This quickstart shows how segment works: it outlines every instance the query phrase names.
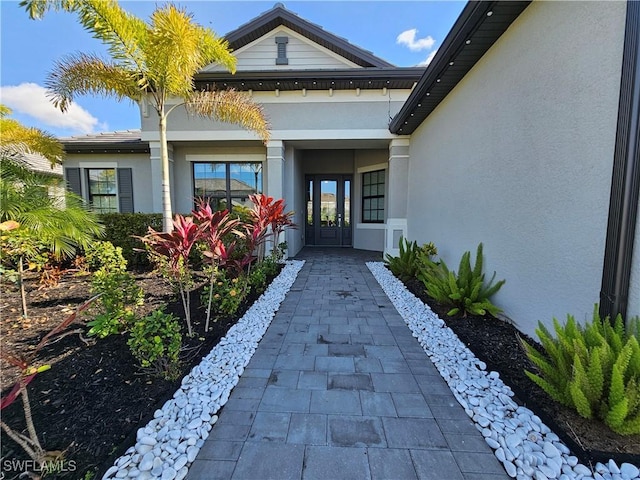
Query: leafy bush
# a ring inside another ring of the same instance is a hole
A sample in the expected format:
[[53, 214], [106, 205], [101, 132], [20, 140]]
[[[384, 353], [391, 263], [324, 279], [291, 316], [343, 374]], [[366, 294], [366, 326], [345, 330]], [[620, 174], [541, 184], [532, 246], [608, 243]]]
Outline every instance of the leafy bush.
[[495, 272], [489, 282], [485, 282], [485, 276], [483, 272], [483, 246], [481, 242], [477, 248], [475, 265], [471, 269], [470, 251], [464, 253], [459, 265], [458, 273], [449, 270], [445, 262], [441, 260], [437, 263], [424, 256], [421, 257], [420, 268], [417, 276], [423, 283], [429, 296], [441, 304], [454, 306], [447, 315], [454, 315], [463, 312], [463, 314], [484, 315], [488, 313], [493, 316], [497, 315], [502, 310], [490, 302], [490, 297], [496, 293], [506, 281], [501, 280], [494, 284]]
[[614, 431], [623, 435], [640, 434], [640, 349], [637, 338], [632, 332], [639, 330], [640, 318], [631, 319], [629, 331], [625, 332], [622, 316], [618, 315], [612, 325], [609, 318], [601, 319], [596, 304], [592, 321], [580, 326], [570, 314], [564, 327], [554, 318], [555, 339], [541, 321], [536, 331], [544, 350], [544, 354], [525, 342], [522, 342], [530, 360], [537, 367], [538, 373], [526, 372], [527, 376], [558, 402], [574, 409], [585, 418], [599, 418]]
[[420, 269], [421, 258], [424, 257], [428, 258], [437, 254], [437, 249], [433, 243], [425, 244], [419, 247], [416, 241], [411, 242], [400, 236], [399, 245], [399, 256], [395, 257], [388, 254], [385, 257], [385, 263], [394, 275], [404, 282], [416, 277]]
[[114, 246], [112, 242], [108, 241], [95, 241], [85, 253], [85, 260], [89, 269], [93, 271], [101, 269], [105, 269], [108, 271], [126, 271], [128, 262], [124, 257], [122, 251], [122, 247]]
[[235, 315], [243, 301], [247, 296], [249, 292], [249, 283], [246, 277], [243, 275], [231, 279], [223, 269], [217, 272], [216, 281], [209, 285], [205, 285], [202, 292], [203, 304], [205, 298], [209, 299], [209, 289], [213, 287], [212, 296], [212, 311], [216, 312], [221, 315]]
[[151, 368], [155, 373], [171, 380], [176, 379], [179, 373], [178, 367], [180, 350], [182, 343], [182, 337], [178, 320], [174, 315], [167, 313], [160, 309], [135, 322], [132, 329], [128, 344], [132, 353], [143, 368]]
[[96, 308], [92, 310], [94, 314], [98, 310], [94, 320], [87, 323], [90, 327], [89, 334], [101, 338], [127, 330], [135, 319], [135, 307], [141, 305], [143, 300], [143, 291], [136, 283], [135, 279], [127, 270], [127, 263], [122, 254], [122, 248], [114, 246], [110, 241], [96, 241], [86, 253], [86, 261], [90, 269], [97, 270], [93, 273], [91, 281], [91, 293], [97, 295]]
[[127, 262], [130, 269], [146, 270], [152, 268], [147, 254], [144, 250], [144, 246], [137, 237], [145, 236], [148, 232], [148, 227], [152, 227], [155, 230], [162, 231], [162, 214], [136, 213], [109, 213], [107, 214], [101, 214], [99, 217], [105, 228], [105, 238], [114, 245], [122, 248], [122, 253]]
[[279, 268], [278, 261], [276, 256], [268, 256], [262, 261], [255, 264], [251, 269], [248, 275], [248, 282], [251, 289], [257, 293], [260, 294], [264, 292], [266, 288], [268, 278], [277, 275]]
[[88, 333], [103, 338], [112, 334], [120, 333], [128, 329], [135, 319], [135, 307], [141, 306], [144, 295], [142, 289], [137, 285], [135, 279], [128, 271], [110, 271], [106, 269], [101, 269], [93, 274], [91, 282], [91, 293], [99, 296], [96, 306], [98, 312], [94, 319], [87, 324], [91, 327]]

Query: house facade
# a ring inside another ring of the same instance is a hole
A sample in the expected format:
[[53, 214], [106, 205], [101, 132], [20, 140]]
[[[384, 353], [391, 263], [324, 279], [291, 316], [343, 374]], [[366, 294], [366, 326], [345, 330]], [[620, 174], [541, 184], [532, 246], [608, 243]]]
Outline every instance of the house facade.
[[[640, 168], [638, 164], [638, 110], [640, 86], [638, 34], [638, 2], [469, 2], [428, 68], [399, 68], [295, 15], [280, 4], [226, 36], [239, 62], [234, 76], [213, 64], [195, 77], [197, 88], [235, 88], [249, 93], [264, 109], [271, 125], [271, 139], [265, 147], [254, 134], [235, 126], [189, 116], [182, 108], [169, 116], [168, 130], [173, 212], [190, 212], [196, 197], [207, 197], [216, 206], [245, 205], [249, 194], [258, 192], [285, 199], [299, 228], [286, 232], [289, 256], [306, 246], [340, 246], [396, 253], [400, 237], [436, 244], [443, 259], [454, 266], [464, 252], [483, 242], [486, 268], [508, 281], [494, 300], [524, 333], [532, 334], [538, 321], [573, 313], [580, 321], [589, 317], [596, 302], [628, 316], [640, 315], [640, 247], [637, 209]], [[141, 104], [141, 130], [64, 139], [67, 154], [65, 174], [69, 187], [105, 211], [161, 212], [162, 206], [158, 121], [153, 110]], [[598, 49], [590, 44], [597, 37]]]

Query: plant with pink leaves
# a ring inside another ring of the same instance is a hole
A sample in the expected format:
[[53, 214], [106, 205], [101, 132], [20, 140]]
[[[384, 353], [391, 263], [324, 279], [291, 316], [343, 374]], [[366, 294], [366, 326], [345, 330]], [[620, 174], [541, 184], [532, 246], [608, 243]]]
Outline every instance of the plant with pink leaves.
[[193, 331], [191, 323], [190, 294], [194, 284], [193, 273], [190, 263], [190, 254], [196, 242], [203, 237], [203, 228], [194, 222], [193, 217], [189, 216], [176, 215], [173, 221], [173, 230], [169, 232], [158, 232], [150, 227], [148, 235], [140, 238], [149, 248], [155, 262], [160, 266], [162, 271], [177, 288], [180, 294], [185, 315], [189, 337], [193, 336]]
[[219, 211], [213, 212], [209, 203], [205, 199], [200, 199], [197, 204], [197, 208], [192, 212], [200, 228], [201, 237], [206, 243], [207, 249], [202, 252], [205, 262], [208, 263], [210, 272], [207, 309], [205, 327], [205, 332], [209, 331], [209, 327], [214, 291], [214, 283], [220, 267], [226, 267], [229, 263], [231, 254], [235, 248], [236, 240], [227, 240], [226, 245], [224, 239], [229, 238], [229, 234], [234, 234], [237, 236], [243, 236], [243, 234], [238, 228], [241, 224], [240, 220], [230, 216], [228, 210]]

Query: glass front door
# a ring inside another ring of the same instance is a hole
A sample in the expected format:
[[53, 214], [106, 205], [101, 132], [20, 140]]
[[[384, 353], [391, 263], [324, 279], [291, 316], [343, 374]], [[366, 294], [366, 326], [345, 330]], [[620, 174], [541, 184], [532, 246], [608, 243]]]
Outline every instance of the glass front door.
[[352, 246], [351, 209], [351, 176], [341, 175], [314, 175], [306, 177], [307, 208], [305, 236], [307, 245], [346, 246]]

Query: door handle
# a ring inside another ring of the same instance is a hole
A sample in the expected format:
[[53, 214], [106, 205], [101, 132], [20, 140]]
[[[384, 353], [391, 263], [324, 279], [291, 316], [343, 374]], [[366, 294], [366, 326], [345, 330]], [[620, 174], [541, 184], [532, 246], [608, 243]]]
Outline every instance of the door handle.
[[342, 215], [340, 214], [338, 214], [337, 219], [337, 226], [340, 228], [342, 225]]

